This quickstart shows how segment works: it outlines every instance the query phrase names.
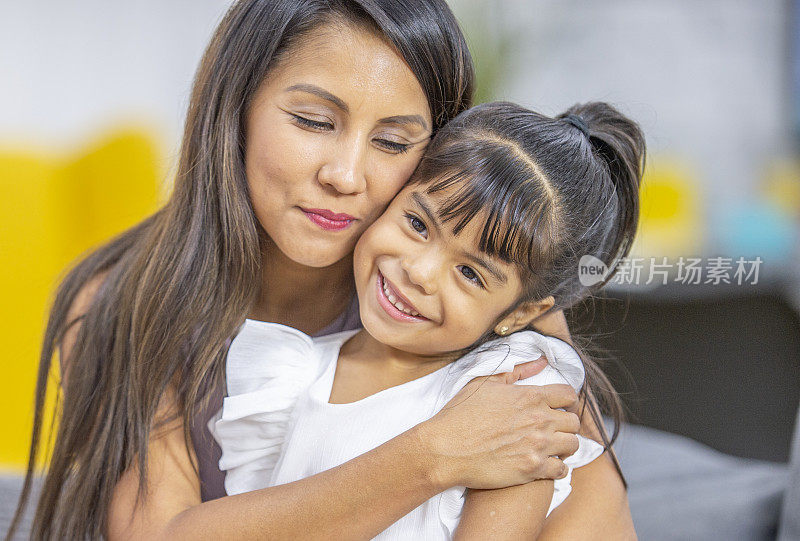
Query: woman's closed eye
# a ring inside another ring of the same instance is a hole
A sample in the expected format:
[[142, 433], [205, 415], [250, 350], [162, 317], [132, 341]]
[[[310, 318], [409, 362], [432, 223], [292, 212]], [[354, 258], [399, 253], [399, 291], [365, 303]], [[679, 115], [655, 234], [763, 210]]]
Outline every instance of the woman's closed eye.
[[299, 125], [303, 127], [310, 128], [314, 130], [321, 131], [328, 131], [334, 128], [333, 124], [330, 122], [314, 120], [303, 116], [292, 113], [290, 113], [294, 121]]
[[379, 146], [389, 151], [394, 153], [399, 154], [407, 152], [412, 145], [393, 141], [386, 139], [374, 139], [375, 143]]
[[475, 285], [481, 288], [485, 288], [485, 287], [478, 274], [471, 267], [464, 265], [460, 265], [458, 268], [463, 277]]
[[[328, 121], [324, 121], [316, 120], [300, 115], [291, 112], [290, 114], [294, 122], [302, 127], [317, 131], [330, 131], [334, 129], [334, 124]], [[412, 144], [408, 143], [403, 143], [383, 138], [374, 138], [374, 143], [383, 150], [396, 154], [407, 153]]]

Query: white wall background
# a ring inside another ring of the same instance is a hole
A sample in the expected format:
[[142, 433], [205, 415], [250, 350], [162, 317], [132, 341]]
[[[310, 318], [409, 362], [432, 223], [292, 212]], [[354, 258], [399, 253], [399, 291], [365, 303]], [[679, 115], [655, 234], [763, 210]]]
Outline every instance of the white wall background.
[[60, 145], [89, 134], [120, 119], [148, 123], [158, 129], [173, 148], [177, 146], [194, 72], [212, 31], [230, 4], [229, 0], [139, 0], [132, 2], [81, 0], [66, 2], [55, 0], [5, 1], [0, 10], [0, 141], [41, 145]]
[[646, 134], [651, 155], [679, 156], [697, 174], [707, 200], [706, 210], [712, 222], [730, 206], [753, 196], [769, 162], [793, 154], [789, 46], [789, 4], [775, 0], [606, 0], [598, 3], [579, 0], [508, 0], [495, 4], [492, 10], [479, 10], [480, 1], [460, 0], [452, 3], [467, 27], [476, 27], [476, 12], [488, 28], [501, 28], [513, 37], [506, 74], [496, 95], [548, 113], [557, 113], [578, 102], [594, 100], [609, 101], [640, 122]]
[[[789, 4], [778, 0], [605, 0], [599, 3], [582, 0], [450, 0], [472, 42], [475, 32], [506, 33], [512, 37], [504, 75], [499, 82], [497, 95], [553, 114], [576, 102], [597, 99], [614, 102], [644, 125], [651, 155], [678, 156], [694, 169], [706, 199], [706, 212], [712, 221], [729, 207], [753, 197], [768, 162], [792, 153], [788, 44]], [[67, 145], [120, 120], [131, 119], [151, 125], [164, 137], [166, 154], [174, 159], [195, 68], [212, 31], [231, 2], [227, 0], [142, 0], [134, 2], [30, 0], [6, 2], [0, 9], [0, 144], [48, 146]]]

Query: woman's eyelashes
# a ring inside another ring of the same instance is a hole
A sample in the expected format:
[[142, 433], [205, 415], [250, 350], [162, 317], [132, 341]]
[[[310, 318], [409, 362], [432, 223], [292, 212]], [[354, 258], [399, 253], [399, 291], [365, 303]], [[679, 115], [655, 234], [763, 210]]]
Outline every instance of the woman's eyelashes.
[[[425, 239], [428, 237], [428, 232], [426, 224], [417, 216], [407, 212], [404, 216], [412, 230]], [[463, 277], [472, 284], [485, 290], [485, 286], [477, 272], [467, 265], [459, 265], [457, 268]]]
[[[302, 127], [317, 131], [330, 131], [335, 128], [332, 122], [314, 120], [291, 112], [290, 114], [294, 122]], [[373, 140], [377, 146], [391, 153], [397, 154], [406, 153], [412, 145], [410, 144], [397, 142], [382, 138], [377, 138]]]
[[290, 113], [296, 123], [304, 127], [305, 127], [320, 131], [328, 131], [333, 129], [333, 124], [329, 122], [319, 121], [313, 120], [296, 114]]
[[399, 142], [392, 141], [385, 139], [375, 139], [375, 142], [380, 146], [390, 151], [398, 154], [407, 152], [411, 146], [411, 144], [397, 143]]

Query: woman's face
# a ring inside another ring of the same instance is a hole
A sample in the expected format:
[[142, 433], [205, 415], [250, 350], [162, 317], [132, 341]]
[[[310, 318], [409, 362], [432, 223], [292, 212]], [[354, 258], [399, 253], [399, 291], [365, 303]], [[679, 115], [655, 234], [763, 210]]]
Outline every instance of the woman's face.
[[271, 70], [255, 94], [247, 112], [245, 161], [248, 187], [257, 219], [278, 248], [291, 260], [312, 267], [328, 267], [351, 253], [359, 236], [381, 213], [410, 176], [420, 159], [430, 137], [432, 122], [426, 97], [415, 76], [401, 58], [384, 41], [367, 30], [345, 25], [331, 24], [317, 29], [284, 55], [283, 60]]

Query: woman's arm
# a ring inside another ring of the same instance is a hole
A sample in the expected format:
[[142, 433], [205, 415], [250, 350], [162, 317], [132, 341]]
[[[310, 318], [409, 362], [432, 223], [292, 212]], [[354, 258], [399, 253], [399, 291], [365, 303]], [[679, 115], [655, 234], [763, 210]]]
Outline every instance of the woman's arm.
[[[513, 372], [478, 378], [469, 383], [434, 417], [380, 446], [336, 468], [296, 482], [202, 503], [198, 476], [191, 463], [196, 458], [184, 441], [184, 426], [180, 420], [152, 435], [148, 446], [146, 498], [137, 500], [140, 478], [136, 460], [116, 483], [107, 517], [108, 539], [261, 539], [265, 537], [359, 539], [376, 535], [426, 500], [453, 485], [489, 489], [516, 485], [540, 478], [559, 478], [564, 470], [562, 461], [548, 456], [569, 454], [570, 445], [563, 445], [578, 430], [566, 413], [554, 409], [574, 406], [577, 398], [573, 389], [563, 384], [538, 388], [510, 385], [540, 372], [544, 363], [532, 362], [518, 365]], [[70, 307], [68, 321], [73, 322], [60, 343], [59, 353], [65, 378], [69, 372], [69, 357], [84, 315], [105, 276], [99, 274], [81, 289]], [[155, 417], [160, 419], [173, 409], [174, 400], [166, 395]], [[531, 452], [535, 442], [541, 442], [539, 452]]]
[[[201, 503], [199, 482], [190, 462], [193, 457], [184, 442], [182, 424], [177, 421], [167, 430], [153, 437], [148, 449], [147, 500], [135, 502], [140, 478], [135, 467], [126, 472], [116, 486], [109, 513], [109, 539], [258, 539], [262, 538], [361, 539], [373, 537], [426, 500], [454, 485], [494, 488], [519, 484], [541, 477], [558, 477], [564, 464], [546, 456], [569, 453], [572, 435], [554, 433], [576, 431], [578, 426], [560, 426], [571, 419], [567, 413], [549, 409], [573, 401], [568, 386], [556, 385], [539, 388], [540, 394], [515, 393], [533, 388], [508, 384], [530, 374], [523, 370], [473, 380], [437, 415], [384, 444], [340, 466], [296, 482]], [[518, 426], [522, 419], [529, 428], [527, 435], [508, 444], [509, 426]], [[539, 409], [546, 417], [521, 413], [515, 418], [511, 411], [527, 412]], [[533, 441], [542, 442], [540, 453], [529, 453]], [[168, 414], [171, 403], [159, 408], [159, 416]], [[480, 411], [486, 423], [473, 422]], [[560, 414], [550, 419], [549, 412]]]
[[192, 458], [184, 443], [182, 424], [176, 424], [152, 440], [148, 449], [148, 496], [136, 506], [139, 473], [134, 467], [125, 473], [115, 489], [109, 513], [108, 539], [117, 539], [348, 539], [363, 539], [373, 537], [414, 508], [443, 489], [436, 481], [433, 464], [425, 463], [426, 454], [420, 432], [411, 430], [379, 447], [336, 468], [296, 482], [201, 503], [199, 482], [190, 462]]

